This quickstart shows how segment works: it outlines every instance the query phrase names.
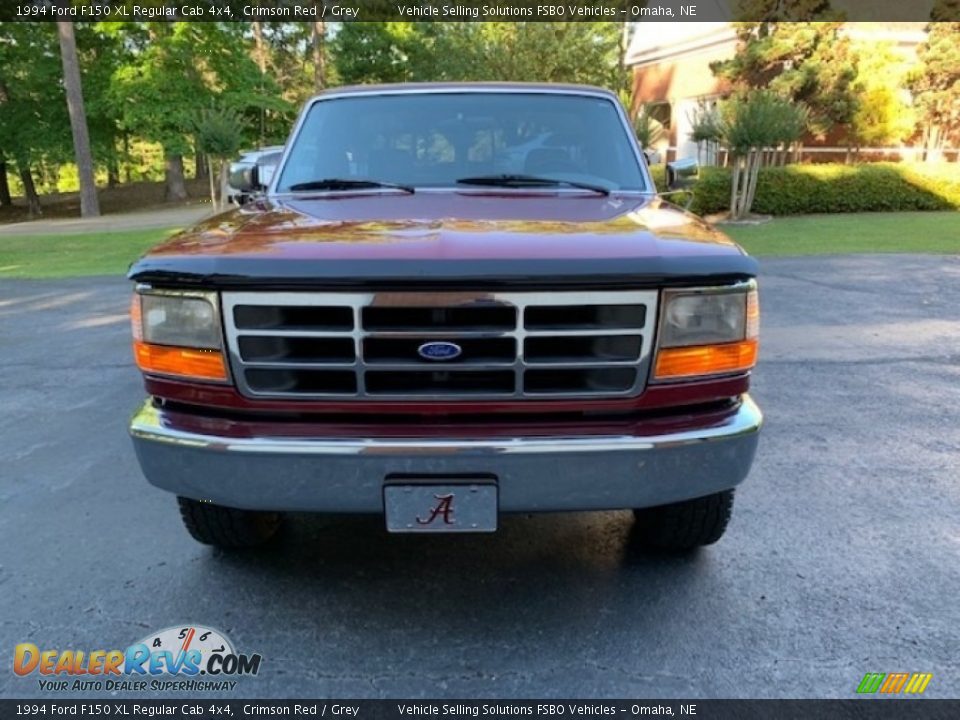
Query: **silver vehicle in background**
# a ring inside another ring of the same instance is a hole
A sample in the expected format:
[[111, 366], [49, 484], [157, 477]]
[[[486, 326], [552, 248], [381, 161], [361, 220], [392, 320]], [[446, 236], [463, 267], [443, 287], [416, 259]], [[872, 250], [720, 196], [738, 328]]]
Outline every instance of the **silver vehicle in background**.
[[[257, 150], [243, 151], [238, 159], [231, 164], [231, 175], [237, 165], [249, 165], [254, 164], [258, 166], [261, 174], [260, 179], [264, 185], [269, 184], [272, 175], [272, 171], [280, 162], [284, 146], [268, 146]], [[250, 199], [251, 193], [243, 191], [232, 186], [228, 180], [224, 181], [221, 197], [225, 198], [227, 202], [238, 205], [243, 205]]]

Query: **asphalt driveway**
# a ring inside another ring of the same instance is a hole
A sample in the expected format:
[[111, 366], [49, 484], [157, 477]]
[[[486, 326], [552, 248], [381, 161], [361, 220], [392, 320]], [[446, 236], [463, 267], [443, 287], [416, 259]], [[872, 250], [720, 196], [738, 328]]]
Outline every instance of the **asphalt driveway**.
[[239, 649], [264, 655], [262, 674], [242, 682], [236, 696], [471, 697], [851, 697], [864, 672], [931, 672], [927, 697], [960, 697], [960, 257], [861, 256], [766, 260], [762, 272], [762, 357], [753, 392], [768, 418], [754, 471], [738, 494], [733, 523], [721, 543], [690, 557], [638, 556], [628, 549], [632, 518], [626, 513], [509, 517], [494, 537], [388, 537], [377, 518], [296, 516], [275, 546], [245, 555], [226, 555], [195, 544], [181, 527], [174, 500], [142, 480], [126, 432], [127, 417], [143, 397], [139, 377], [131, 365], [126, 312], [129, 288], [120, 278], [0, 282], [0, 609], [0, 696], [42, 696], [35, 678], [21, 679], [9, 672], [13, 645], [28, 641], [49, 648], [120, 649], [152, 631], [183, 623], [202, 623], [225, 631]]
[[65, 218], [41, 219], [0, 225], [0, 230], [4, 236], [23, 235], [65, 235], [89, 233], [98, 231], [111, 232], [159, 228], [188, 227], [200, 221], [212, 213], [210, 204], [202, 204], [105, 215], [94, 218]]

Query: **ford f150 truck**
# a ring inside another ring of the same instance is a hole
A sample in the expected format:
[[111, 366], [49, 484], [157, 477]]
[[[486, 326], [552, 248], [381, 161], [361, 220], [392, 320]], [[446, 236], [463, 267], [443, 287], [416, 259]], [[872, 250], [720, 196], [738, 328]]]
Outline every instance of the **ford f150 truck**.
[[430, 84], [340, 88], [308, 101], [266, 186], [261, 186], [256, 165], [239, 168], [230, 184], [257, 195], [250, 203], [172, 237], [131, 266], [133, 348], [149, 397], [132, 419], [130, 434], [148, 482], [177, 495], [185, 526], [198, 542], [238, 548], [264, 542], [276, 531], [283, 511], [381, 514], [391, 532], [491, 532], [502, 513], [634, 509], [640, 538], [652, 547], [681, 550], [715, 542], [727, 528], [735, 487], [746, 477], [755, 453], [762, 415], [747, 393], [758, 347], [757, 263], [718, 231], [658, 196], [626, 115], [614, 94], [585, 86], [512, 84]]

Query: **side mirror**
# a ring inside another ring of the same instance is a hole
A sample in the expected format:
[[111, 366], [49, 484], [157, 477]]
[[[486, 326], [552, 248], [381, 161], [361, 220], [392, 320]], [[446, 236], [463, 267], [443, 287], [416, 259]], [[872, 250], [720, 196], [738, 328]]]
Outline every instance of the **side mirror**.
[[258, 180], [262, 188], [265, 189], [269, 186], [277, 166], [273, 164], [258, 165]]
[[229, 182], [230, 186], [241, 193], [251, 193], [260, 191], [262, 188], [259, 175], [259, 168], [256, 163], [244, 162], [232, 163], [229, 172]]
[[683, 158], [666, 164], [666, 173], [667, 185], [669, 190], [682, 190], [691, 187], [699, 178], [699, 165], [696, 159], [690, 158]]

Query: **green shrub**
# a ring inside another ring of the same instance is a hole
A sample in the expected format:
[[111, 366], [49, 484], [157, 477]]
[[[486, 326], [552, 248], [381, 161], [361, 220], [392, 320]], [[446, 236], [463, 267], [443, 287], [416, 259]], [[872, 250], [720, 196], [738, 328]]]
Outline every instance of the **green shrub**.
[[[774, 215], [790, 215], [824, 213], [960, 209], [960, 165], [946, 163], [934, 164], [875, 163], [851, 166], [835, 164], [797, 165], [764, 168], [760, 172], [753, 212]], [[728, 210], [730, 190], [730, 169], [706, 167], [701, 169], [701, 177], [694, 189], [691, 211], [706, 215]], [[655, 178], [658, 188], [662, 187], [663, 172], [661, 167]]]
[[[694, 195], [689, 209], [696, 214], [704, 215], [721, 212], [729, 209], [730, 197], [731, 172], [729, 168], [701, 167], [700, 172], [700, 178], [694, 186]], [[763, 176], [762, 171], [758, 181], [757, 195], [762, 198], [763, 186]]]
[[649, 165], [649, 169], [656, 188], [658, 192], [667, 192], [666, 182], [665, 165], [662, 164]]

